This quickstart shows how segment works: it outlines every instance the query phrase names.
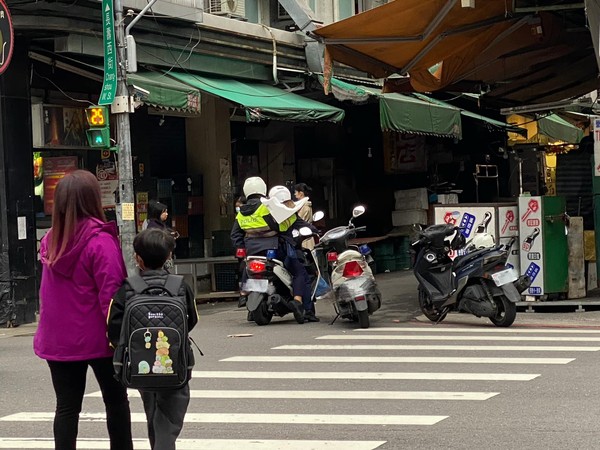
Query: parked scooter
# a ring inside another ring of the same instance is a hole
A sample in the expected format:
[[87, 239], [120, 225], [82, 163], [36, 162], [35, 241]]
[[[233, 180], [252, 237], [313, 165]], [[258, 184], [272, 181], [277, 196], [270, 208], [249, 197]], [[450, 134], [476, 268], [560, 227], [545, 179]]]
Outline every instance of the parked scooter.
[[313, 255], [318, 267], [318, 275], [324, 278], [332, 288], [334, 299], [334, 307], [337, 314], [332, 323], [340, 317], [354, 321], [358, 321], [361, 328], [368, 328], [370, 324], [369, 315], [379, 309], [381, 305], [381, 295], [369, 264], [374, 261], [370, 255], [371, 251], [366, 244], [359, 247], [347, 244], [349, 240], [355, 237], [357, 232], [364, 231], [367, 227], [355, 227], [352, 220], [365, 212], [364, 206], [357, 206], [353, 211], [348, 225], [333, 228], [320, 237], [318, 243], [313, 250]]
[[505, 265], [513, 242], [506, 246], [495, 246], [477, 249], [451, 260], [449, 252], [465, 248], [465, 239], [459, 227], [445, 224], [431, 226], [419, 232], [418, 239], [411, 245], [415, 256], [414, 265], [414, 273], [419, 283], [418, 294], [420, 308], [427, 318], [436, 323], [441, 322], [450, 311], [466, 312], [479, 317], [486, 317], [498, 327], [509, 327], [516, 318], [516, 302], [521, 300], [520, 294], [528, 288], [530, 281], [528, 276], [519, 276], [516, 270]]
[[[277, 258], [277, 250], [269, 250], [266, 256], [246, 256], [245, 249], [237, 249], [236, 256], [240, 259], [245, 259], [245, 267], [247, 278], [243, 289], [247, 292], [246, 306], [249, 312], [249, 319], [262, 326], [270, 323], [274, 315], [281, 317], [291, 313], [299, 324], [304, 324], [304, 306], [293, 298], [292, 276], [284, 266], [284, 262]], [[302, 241], [313, 234], [311, 228], [304, 228], [292, 231], [299, 248]], [[305, 250], [305, 255], [309, 272], [318, 272], [310, 250]], [[311, 297], [315, 302], [317, 276], [313, 283]], [[315, 221], [320, 220], [323, 216], [323, 212], [317, 212], [313, 217]]]

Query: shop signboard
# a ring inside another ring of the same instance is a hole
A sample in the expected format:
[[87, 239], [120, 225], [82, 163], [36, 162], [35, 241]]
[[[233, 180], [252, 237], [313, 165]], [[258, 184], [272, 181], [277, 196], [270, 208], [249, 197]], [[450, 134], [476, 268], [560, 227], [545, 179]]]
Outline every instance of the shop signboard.
[[8, 67], [12, 57], [14, 41], [14, 33], [13, 26], [9, 10], [4, 0], [0, 0], [0, 76]]
[[520, 272], [520, 261], [519, 242], [518, 238], [519, 234], [519, 214], [518, 205], [514, 204], [515, 205], [506, 205], [498, 206], [497, 210], [498, 222], [498, 244], [507, 245], [514, 239], [507, 262], [507, 265], [515, 268]]
[[117, 86], [117, 73], [116, 48], [114, 28], [113, 0], [103, 0], [102, 3], [103, 21], [102, 19], [103, 29], [104, 57], [104, 78], [99, 100], [99, 105], [109, 105], [113, 103], [115, 97]]
[[594, 176], [600, 176], [600, 117], [595, 116], [592, 121], [594, 137]]
[[61, 157], [43, 157], [43, 180], [44, 192], [43, 196], [44, 204], [44, 213], [47, 215], [51, 215], [53, 210], [54, 198], [54, 194], [57, 184], [64, 176], [78, 168], [78, 156], [65, 156]]
[[116, 164], [113, 154], [108, 150], [103, 150], [101, 160], [96, 167], [96, 176], [100, 186], [102, 207], [105, 209], [114, 209], [116, 201], [115, 193], [118, 189], [118, 176]]
[[[465, 204], [463, 205], [441, 205], [435, 207], [434, 220], [436, 224], [444, 223], [459, 226], [463, 229], [462, 232], [468, 242], [477, 233], [488, 233], [492, 235], [497, 242], [498, 235], [496, 225], [497, 218], [495, 205], [479, 205]], [[452, 252], [451, 257], [453, 257], [464, 254], [464, 249], [457, 252]]]
[[533, 197], [523, 196], [519, 198], [519, 245], [521, 269], [521, 273], [528, 275], [532, 279], [531, 284], [526, 293], [529, 295], [539, 296], [544, 294], [544, 265], [543, 240], [541, 235], [543, 230], [542, 211], [542, 197], [537, 196]]

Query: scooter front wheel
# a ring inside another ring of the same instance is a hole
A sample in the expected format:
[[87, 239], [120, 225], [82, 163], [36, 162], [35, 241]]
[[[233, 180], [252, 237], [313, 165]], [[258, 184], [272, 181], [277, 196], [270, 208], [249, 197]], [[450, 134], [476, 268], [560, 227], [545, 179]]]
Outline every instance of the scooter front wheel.
[[490, 321], [495, 325], [499, 327], [508, 327], [513, 324], [513, 323], [516, 318], [516, 304], [512, 302], [502, 294], [501, 296], [493, 297], [497, 307], [497, 313], [495, 317], [490, 317]]
[[441, 312], [434, 307], [426, 293], [420, 289], [418, 290], [419, 304], [420, 308], [423, 313], [429, 320], [433, 322], [438, 323], [445, 319], [447, 312]]

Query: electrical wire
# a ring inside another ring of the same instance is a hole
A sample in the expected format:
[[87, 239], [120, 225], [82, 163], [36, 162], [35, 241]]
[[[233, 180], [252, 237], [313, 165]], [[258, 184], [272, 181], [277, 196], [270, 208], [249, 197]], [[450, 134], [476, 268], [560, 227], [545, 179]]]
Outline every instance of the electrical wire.
[[[174, 64], [165, 60], [161, 58], [157, 58], [172, 65], [168, 72], [172, 71], [176, 66], [187, 74], [193, 78], [199, 83], [207, 86], [219, 91], [228, 92], [237, 94], [240, 91], [225, 89], [219, 86], [212, 85], [205, 80], [198, 78], [198, 76], [190, 72], [184, 67], [179, 63], [179, 59], [175, 57], [170, 45], [167, 41], [161, 29], [160, 25], [156, 19], [155, 14], [152, 10], [152, 8], [150, 8], [154, 20], [165, 45], [172, 57], [175, 62]], [[272, 98], [288, 96], [290, 93], [283, 90], [281, 94], [265, 95], [260, 95], [252, 94], [256, 97], [268, 98]], [[191, 58], [191, 51], [188, 59]]]
[[47, 77], [44, 76], [40, 74], [34, 69], [33, 74], [49, 82], [50, 83], [57, 89], [66, 97], [73, 101], [83, 103], [87, 103], [91, 105], [91, 106], [95, 106], [96, 105], [92, 102], [88, 100], [77, 99], [72, 97], [66, 93], [53, 81]]

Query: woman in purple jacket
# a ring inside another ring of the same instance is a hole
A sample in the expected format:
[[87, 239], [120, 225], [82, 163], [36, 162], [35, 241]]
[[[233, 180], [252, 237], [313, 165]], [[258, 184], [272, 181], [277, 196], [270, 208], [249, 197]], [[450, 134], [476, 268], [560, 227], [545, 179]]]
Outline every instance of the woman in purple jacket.
[[42, 239], [40, 253], [43, 270], [40, 291], [40, 318], [34, 341], [34, 352], [41, 358], [47, 360], [57, 401], [54, 423], [55, 448], [62, 450], [76, 449], [78, 425], [85, 390], [87, 367], [91, 366], [100, 387], [105, 405], [111, 450], [132, 450], [131, 419], [126, 389], [113, 377], [112, 352], [107, 337], [107, 314], [112, 297], [122, 284], [127, 275], [119, 244], [115, 222], [107, 223], [102, 208], [98, 181], [92, 172], [77, 170], [63, 177], [55, 189], [51, 230]]

